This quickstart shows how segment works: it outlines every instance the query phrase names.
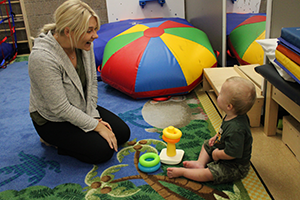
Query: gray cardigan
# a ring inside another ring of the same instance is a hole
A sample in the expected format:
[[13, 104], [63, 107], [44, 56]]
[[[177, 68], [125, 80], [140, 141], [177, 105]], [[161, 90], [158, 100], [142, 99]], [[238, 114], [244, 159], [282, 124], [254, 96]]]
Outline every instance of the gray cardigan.
[[98, 120], [93, 117], [100, 117], [98, 111], [96, 110], [98, 94], [96, 69], [93, 49], [92, 45], [90, 51], [82, 51], [82, 58], [85, 68], [86, 78], [87, 82], [86, 89], [86, 97], [85, 97], [81, 82], [77, 73], [69, 58], [60, 45], [49, 31], [48, 34], [40, 34], [38, 38], [35, 39], [33, 48], [29, 57], [28, 66], [31, 87], [30, 88], [30, 98], [29, 113], [36, 111], [47, 120], [55, 122], [62, 122], [67, 121], [87, 132], [92, 130], [98, 125]]

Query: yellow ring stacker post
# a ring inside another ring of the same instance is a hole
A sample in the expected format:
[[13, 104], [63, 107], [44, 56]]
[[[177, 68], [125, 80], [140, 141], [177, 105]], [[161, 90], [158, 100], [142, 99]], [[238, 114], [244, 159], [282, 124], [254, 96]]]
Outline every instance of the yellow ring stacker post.
[[160, 158], [161, 162], [166, 164], [173, 165], [180, 163], [184, 154], [184, 151], [179, 149], [176, 149], [176, 143], [178, 143], [179, 142], [182, 135], [182, 132], [178, 129], [172, 126], [169, 126], [163, 130], [163, 135], [162, 137], [165, 142], [167, 142], [167, 148], [162, 149], [161, 153], [160, 154]]
[[172, 126], [169, 126], [163, 130], [163, 139], [166, 143], [167, 141], [167, 155], [170, 157], [172, 157], [176, 155], [176, 143], [180, 141], [177, 140], [180, 139], [182, 135], [182, 132], [178, 129]]

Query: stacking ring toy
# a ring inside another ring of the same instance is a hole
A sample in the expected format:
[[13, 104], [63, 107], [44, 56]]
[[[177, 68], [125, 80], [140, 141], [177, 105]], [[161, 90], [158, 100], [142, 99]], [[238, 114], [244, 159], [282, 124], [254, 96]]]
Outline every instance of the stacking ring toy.
[[162, 163], [159, 163], [156, 165], [152, 167], [146, 167], [142, 166], [139, 162], [138, 165], [138, 166], [140, 170], [147, 173], [151, 173], [156, 171], [160, 168], [161, 164]]
[[163, 137], [162, 135], [163, 140], [167, 142], [167, 156], [172, 157], [176, 156], [176, 146], [175, 144], [179, 142], [182, 135], [182, 132], [178, 129], [172, 126], [169, 126], [163, 130]]
[[177, 139], [181, 138], [182, 134], [182, 132], [178, 129], [172, 126], [170, 126], [168, 127], [163, 130], [163, 134], [166, 138], [173, 139]]
[[157, 155], [159, 154], [153, 153], [146, 153], [142, 155], [139, 159], [139, 164], [140, 162], [142, 166], [147, 167], [152, 167], [158, 164], [160, 160], [159, 156]]
[[155, 153], [144, 153], [139, 159], [139, 161], [138, 166], [140, 170], [144, 172], [149, 173], [153, 172], [159, 169], [161, 165], [160, 161], [160, 157]]
[[162, 139], [166, 142], [167, 142], [167, 148], [162, 149], [160, 154], [160, 158], [161, 162], [165, 164], [174, 165], [180, 163], [183, 157], [184, 153], [184, 151], [180, 149], [176, 149], [176, 143], [178, 143], [179, 142], [182, 135], [182, 132], [178, 129], [172, 126], [166, 127], [163, 131]]

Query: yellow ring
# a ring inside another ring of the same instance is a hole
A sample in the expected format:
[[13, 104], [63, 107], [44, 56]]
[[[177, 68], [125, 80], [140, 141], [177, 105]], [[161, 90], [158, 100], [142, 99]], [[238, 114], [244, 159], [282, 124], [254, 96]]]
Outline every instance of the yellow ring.
[[166, 138], [173, 139], [177, 139], [181, 138], [182, 134], [182, 132], [178, 129], [172, 126], [170, 126], [168, 127], [163, 130], [163, 134]]

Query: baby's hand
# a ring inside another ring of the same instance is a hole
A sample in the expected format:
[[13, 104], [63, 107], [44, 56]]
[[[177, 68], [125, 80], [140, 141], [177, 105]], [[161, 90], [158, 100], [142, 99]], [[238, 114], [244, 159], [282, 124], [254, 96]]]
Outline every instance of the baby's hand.
[[215, 142], [216, 138], [216, 136], [215, 136], [209, 139], [209, 146], [213, 146]]
[[219, 159], [218, 155], [217, 157], [217, 152], [220, 150], [218, 148], [216, 149], [212, 152], [212, 157], [214, 161], [218, 161]]

